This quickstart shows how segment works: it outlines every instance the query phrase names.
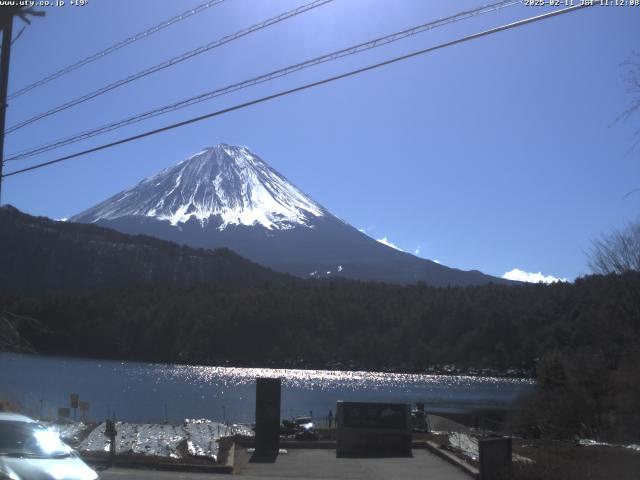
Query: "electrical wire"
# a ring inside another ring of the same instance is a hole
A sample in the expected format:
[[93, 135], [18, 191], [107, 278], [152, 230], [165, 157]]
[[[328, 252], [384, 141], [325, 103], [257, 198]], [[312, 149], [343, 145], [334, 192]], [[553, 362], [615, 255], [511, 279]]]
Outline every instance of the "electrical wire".
[[12, 47], [22, 35], [24, 32], [27, 26], [26, 25], [22, 27], [16, 36], [12, 39], [11, 43]]
[[191, 124], [238, 110], [322, 85], [353, 76], [441, 49], [470, 41], [486, 36], [582, 9], [597, 5], [594, 3], [585, 3], [580, 5], [568, 7], [518, 21], [473, 34], [400, 56], [334, 76], [293, 88], [196, 117], [132, 136], [48, 161], [40, 163], [4, 174], [0, 178], [9, 177], [48, 166], [99, 151]]
[[111, 46], [74, 63], [55, 72], [16, 91], [10, 94], [7, 98], [10, 100], [26, 93], [51, 81], [61, 77], [90, 63], [114, 52], [130, 44], [154, 34], [167, 27], [204, 11], [223, 2], [225, 0], [213, 0], [199, 5], [193, 8], [160, 23], [144, 31], [127, 38]]
[[311, 10], [331, 2], [335, 0], [315, 0], [304, 5], [276, 16], [230, 35], [225, 36], [219, 39], [170, 59], [112, 83], [53, 108], [22, 121], [8, 128], [5, 133], [8, 134], [42, 119], [72, 107], [90, 100], [124, 85], [175, 65], [202, 53], [206, 52], [240, 38]]
[[336, 51], [252, 78], [207, 92], [108, 124], [39, 146], [33, 149], [13, 154], [8, 157], [5, 162], [20, 160], [52, 150], [133, 124], [145, 120], [243, 89], [285, 76], [310, 67], [375, 48], [452, 23], [521, 3], [523, 0], [503, 0], [471, 10], [462, 12], [401, 31]]

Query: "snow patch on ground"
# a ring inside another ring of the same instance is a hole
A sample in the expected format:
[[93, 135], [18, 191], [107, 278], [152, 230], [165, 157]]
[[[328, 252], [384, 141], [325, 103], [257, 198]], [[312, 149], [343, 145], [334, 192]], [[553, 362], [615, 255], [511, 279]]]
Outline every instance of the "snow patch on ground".
[[517, 462], [530, 464], [535, 462], [534, 460], [528, 457], [523, 456], [516, 453], [512, 453], [512, 460]]
[[90, 426], [82, 422], [77, 423], [73, 422], [66, 424], [58, 424], [52, 423], [47, 425], [51, 430], [55, 431], [59, 435], [61, 439], [68, 443], [73, 444], [77, 444], [80, 440], [84, 431]]
[[[456, 449], [465, 456], [475, 461], [479, 461], [479, 454], [478, 439], [475, 437], [468, 434], [457, 432], [449, 432], [448, 439], [451, 446]], [[534, 463], [533, 459], [520, 455], [516, 453], [512, 453], [512, 460], [517, 462], [528, 463]]]
[[[186, 420], [182, 425], [166, 424], [145, 424], [116, 422], [116, 454], [139, 454], [158, 457], [165, 457], [177, 459], [189, 457], [204, 457], [217, 460], [218, 450], [218, 440], [222, 437], [238, 434], [247, 435], [254, 435], [250, 428], [242, 425], [227, 425], [220, 423], [202, 419], [198, 420]], [[101, 423], [83, 440], [78, 444], [77, 449], [82, 452], [109, 452], [109, 440], [105, 435], [105, 424]]]
[[577, 445], [586, 446], [599, 446], [616, 447], [629, 449], [634, 450], [640, 452], [640, 445], [636, 444], [630, 444], [626, 445], [622, 444], [615, 444], [599, 441], [592, 439], [581, 439], [577, 441]]
[[448, 438], [449, 442], [451, 446], [457, 449], [464, 455], [474, 460], [478, 461], [478, 440], [471, 436], [463, 433], [457, 432], [450, 432]]

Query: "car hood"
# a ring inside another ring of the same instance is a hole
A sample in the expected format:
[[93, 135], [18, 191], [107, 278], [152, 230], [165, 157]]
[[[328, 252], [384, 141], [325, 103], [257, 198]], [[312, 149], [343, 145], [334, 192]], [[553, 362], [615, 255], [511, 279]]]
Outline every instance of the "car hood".
[[21, 480], [94, 480], [98, 478], [95, 472], [79, 458], [72, 456], [67, 458], [59, 459], [23, 458], [0, 457], [0, 471]]

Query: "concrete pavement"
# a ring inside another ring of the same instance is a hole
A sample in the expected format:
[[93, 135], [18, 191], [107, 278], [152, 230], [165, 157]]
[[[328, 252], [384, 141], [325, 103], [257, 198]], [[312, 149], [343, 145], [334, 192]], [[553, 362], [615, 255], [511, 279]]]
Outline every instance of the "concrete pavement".
[[101, 479], [112, 480], [127, 480], [131, 479], [148, 480], [164, 480], [174, 479], [197, 480], [225, 478], [236, 478], [248, 480], [263, 480], [267, 478], [273, 480], [305, 479], [314, 480], [328, 479], [333, 480], [352, 480], [371, 479], [375, 480], [402, 479], [410, 480], [428, 478], [434, 480], [470, 480], [470, 476], [444, 460], [426, 450], [414, 449], [412, 458], [336, 458], [335, 450], [321, 449], [291, 449], [285, 454], [280, 454], [275, 463], [249, 463], [250, 455], [244, 448], [237, 448], [236, 453], [236, 473], [231, 477], [227, 474], [215, 474], [166, 472], [150, 470], [109, 469], [101, 472]]
[[222, 479], [226, 478], [228, 480], [232, 477], [228, 474], [186, 473], [188, 472], [163, 471], [140, 469], [110, 468], [99, 472], [100, 476], [100, 480], [167, 480], [175, 479], [180, 480], [201, 480]]

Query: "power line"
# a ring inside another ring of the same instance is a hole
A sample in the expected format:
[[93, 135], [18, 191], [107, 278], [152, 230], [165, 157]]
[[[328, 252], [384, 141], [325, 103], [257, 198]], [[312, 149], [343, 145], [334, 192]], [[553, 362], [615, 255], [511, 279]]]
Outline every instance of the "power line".
[[12, 45], [16, 43], [19, 38], [21, 37], [25, 30], [27, 26], [23, 26], [15, 37], [11, 40]]
[[473, 40], [493, 34], [550, 18], [556, 16], [597, 5], [586, 3], [580, 5], [569, 7], [528, 18], [443, 43], [361, 68], [344, 73], [273, 94], [183, 121], [122, 139], [58, 158], [4, 174], [2, 178], [27, 172], [99, 151], [174, 129], [241, 109], [312, 88], [356, 75], [441, 49]]
[[55, 72], [16, 91], [9, 95], [8, 99], [12, 99], [22, 95], [53, 80], [61, 77], [90, 63], [114, 52], [128, 45], [158, 32], [163, 29], [204, 11], [223, 2], [225, 0], [213, 0], [199, 5], [193, 8], [160, 23], [144, 31], [129, 37], [111, 46], [74, 63]]
[[230, 35], [225, 36], [217, 40], [189, 51], [110, 84], [58, 106], [20, 122], [8, 128], [6, 133], [10, 133], [49, 116], [60, 112], [101, 95], [122, 86], [182, 62], [193, 57], [260, 30], [331, 2], [335, 0], [313, 0], [312, 2], [281, 14]]
[[108, 124], [39, 146], [33, 149], [11, 155], [6, 161], [16, 161], [49, 151], [142, 121], [246, 88], [294, 73], [300, 70], [375, 48], [452, 23], [521, 3], [523, 0], [503, 0], [471, 10], [462, 12], [401, 31], [336, 51], [252, 78], [207, 92], [167, 105]]

